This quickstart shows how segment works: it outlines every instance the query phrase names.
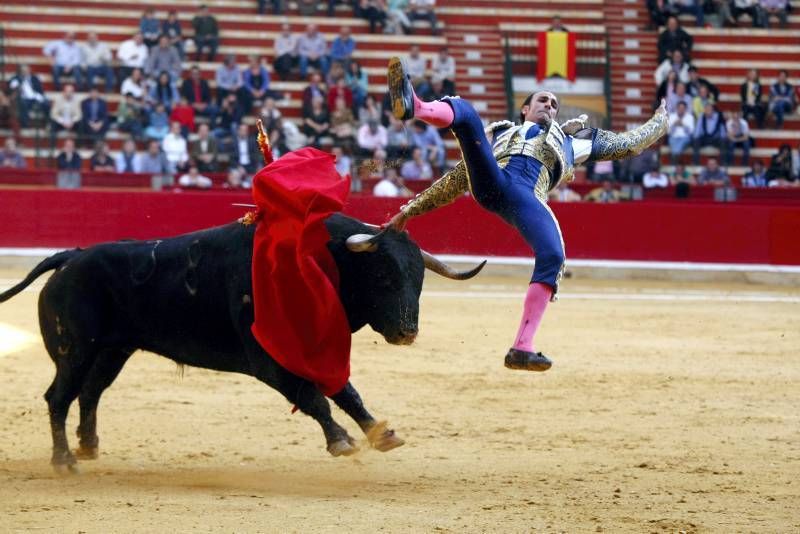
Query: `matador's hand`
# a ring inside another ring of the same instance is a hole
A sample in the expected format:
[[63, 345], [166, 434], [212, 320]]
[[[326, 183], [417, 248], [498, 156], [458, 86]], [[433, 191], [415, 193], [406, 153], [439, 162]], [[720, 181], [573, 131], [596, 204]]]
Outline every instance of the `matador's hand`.
[[386, 228], [391, 228], [398, 232], [404, 231], [407, 224], [410, 218], [404, 212], [400, 211], [395, 215], [386, 223], [381, 227]]
[[570, 119], [563, 123], [560, 127], [564, 134], [569, 135], [573, 135], [582, 129], [586, 128], [585, 124], [589, 117], [585, 114], [582, 114], [576, 118]]
[[662, 97], [661, 103], [659, 107], [656, 111], [656, 113], [662, 113], [667, 116], [666, 104], [666, 100]]

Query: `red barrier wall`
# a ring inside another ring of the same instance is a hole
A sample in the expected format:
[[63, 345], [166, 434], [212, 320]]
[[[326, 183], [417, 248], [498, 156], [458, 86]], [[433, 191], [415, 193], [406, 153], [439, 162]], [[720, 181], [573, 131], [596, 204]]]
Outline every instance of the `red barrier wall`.
[[[800, 206], [767, 206], [731, 204], [661, 202], [652, 201], [616, 204], [551, 204], [560, 222], [566, 244], [567, 256], [572, 258], [784, 264], [800, 265]], [[0, 193], [0, 247], [71, 247], [124, 238], [150, 238], [168, 236], [233, 221], [248, 210], [231, 204], [252, 202], [249, 193], [213, 192], [147, 192], [28, 190], [2, 189]], [[498, 217], [483, 210], [472, 199], [465, 198], [411, 222], [409, 229], [420, 245], [432, 252], [460, 254], [530, 256], [530, 251], [521, 238]], [[370, 223], [381, 223], [397, 210], [404, 200], [366, 197], [351, 197], [345, 212]]]

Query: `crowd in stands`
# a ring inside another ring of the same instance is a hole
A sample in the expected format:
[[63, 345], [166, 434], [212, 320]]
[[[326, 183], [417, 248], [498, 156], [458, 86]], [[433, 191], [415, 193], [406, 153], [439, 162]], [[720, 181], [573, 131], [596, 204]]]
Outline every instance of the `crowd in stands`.
[[782, 29], [786, 27], [791, 6], [789, 0], [647, 0], [647, 5], [653, 26], [658, 27], [667, 23], [669, 17], [674, 17], [683, 13], [687, 13], [695, 17], [696, 26], [702, 27], [711, 19], [715, 25], [722, 27], [736, 27], [742, 24], [741, 15], [748, 15], [753, 27], [773, 27], [776, 21]]
[[[370, 94], [367, 72], [353, 56], [358, 42], [346, 24], [330, 43], [313, 22], [297, 32], [286, 22], [275, 40], [272, 59], [251, 54], [243, 66], [235, 55], [226, 55], [217, 66], [210, 84], [191, 60], [214, 62], [220, 42], [219, 25], [206, 6], [200, 6], [191, 23], [194, 30], [190, 38], [184, 35], [177, 12], [171, 11], [160, 21], [152, 7], [144, 10], [137, 30], [120, 43], [105, 43], [90, 31], [81, 43], [71, 31], [44, 46], [43, 53], [50, 60], [54, 93], [46, 94], [41, 80], [23, 63], [2, 93], [20, 126], [46, 125], [59, 187], [79, 187], [81, 169], [126, 173], [148, 173], [159, 177], [162, 184], [204, 188], [212, 185], [206, 174], [227, 173], [230, 187], [249, 187], [249, 180], [262, 164], [255, 138], [254, 119], [261, 118], [276, 156], [307, 145], [333, 151], [340, 156], [337, 166], [342, 174], [352, 174], [357, 187], [359, 178], [389, 178], [394, 182], [433, 178], [445, 170], [445, 149], [440, 132], [424, 123], [396, 121], [388, 108], [388, 94]], [[432, 98], [455, 93], [455, 61], [444, 47], [430, 63], [415, 46], [409, 56], [418, 93]], [[385, 9], [389, 15], [370, 15], [379, 25], [401, 20], [400, 31], [411, 33], [410, 21], [425, 18], [435, 28], [434, 0], [391, 2], [357, 2], [357, 13]], [[272, 78], [308, 82], [302, 93], [302, 110], [299, 122], [282, 117], [281, 109], [289, 104], [283, 93], [272, 89]], [[0, 161], [3, 166], [25, 166], [14, 138], [9, 139]], [[112, 153], [106, 138], [111, 129], [125, 135], [121, 150]], [[82, 160], [79, 149], [95, 148], [88, 164]], [[112, 113], [108, 94], [118, 92], [116, 113]], [[282, 2], [272, 2], [276, 13], [286, 8]]]

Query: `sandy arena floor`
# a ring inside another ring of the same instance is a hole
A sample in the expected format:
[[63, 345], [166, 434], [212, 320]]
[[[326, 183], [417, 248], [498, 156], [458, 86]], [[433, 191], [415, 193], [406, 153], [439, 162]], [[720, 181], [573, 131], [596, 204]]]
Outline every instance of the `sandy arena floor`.
[[[548, 310], [538, 343], [556, 361], [552, 370], [542, 374], [505, 370], [501, 360], [515, 331], [525, 278], [483, 276], [461, 284], [429, 277], [423, 297], [420, 336], [412, 347], [389, 346], [373, 332], [361, 332], [354, 339], [352, 380], [376, 417], [387, 419], [408, 444], [386, 454], [367, 449], [352, 458], [329, 458], [318, 424], [302, 414], [290, 415], [290, 406], [276, 392], [248, 377], [187, 368], [182, 379], [171, 361], [148, 354], [136, 354], [99, 404], [100, 460], [81, 462], [82, 476], [57, 478], [49, 466], [50, 434], [43, 394], [55, 372], [38, 335], [35, 291], [25, 292], [0, 308], [0, 532], [514, 532], [799, 532], [800, 522], [800, 289], [757, 286], [566, 280], [561, 301]], [[0, 287], [21, 276], [22, 270], [0, 270]], [[358, 427], [337, 409], [334, 416], [356, 437]], [[74, 446], [78, 404], [74, 404], [68, 425]]]

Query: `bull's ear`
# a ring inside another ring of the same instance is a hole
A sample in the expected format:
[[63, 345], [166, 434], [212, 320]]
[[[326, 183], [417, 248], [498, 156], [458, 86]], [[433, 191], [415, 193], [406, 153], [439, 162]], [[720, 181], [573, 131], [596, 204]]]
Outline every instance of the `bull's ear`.
[[355, 252], [374, 252], [377, 248], [377, 241], [381, 234], [374, 235], [366, 234], [355, 234], [347, 238], [346, 243], [348, 250]]

